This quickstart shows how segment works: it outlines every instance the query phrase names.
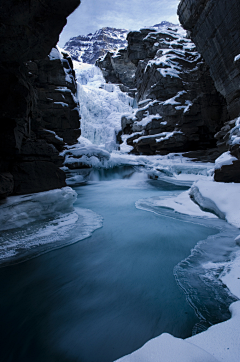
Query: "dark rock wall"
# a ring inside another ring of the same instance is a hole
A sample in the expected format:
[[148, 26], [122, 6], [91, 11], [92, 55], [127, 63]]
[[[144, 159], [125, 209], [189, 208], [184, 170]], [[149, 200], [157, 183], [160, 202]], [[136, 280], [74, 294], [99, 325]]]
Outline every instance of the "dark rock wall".
[[[230, 121], [225, 123], [224, 127], [217, 133], [216, 137], [220, 151], [224, 152], [228, 150], [240, 160], [239, 143], [237, 139], [240, 133], [239, 129], [240, 103], [240, 57], [237, 56], [240, 54], [240, 29], [239, 25], [240, 11], [240, 4], [239, 0], [182, 0], [179, 5], [178, 10], [179, 19], [185, 29], [187, 29], [198, 50], [202, 55], [210, 69], [210, 73], [217, 89], [226, 99]], [[217, 181], [233, 181], [240, 182], [239, 173], [237, 170], [240, 163], [238, 162], [231, 166], [224, 166], [214, 174]]]
[[[30, 0], [9, 0], [0, 2], [0, 44], [1, 48], [0, 59], [0, 187], [0, 198], [12, 194], [21, 194], [42, 191], [65, 186], [65, 174], [58, 168], [61, 164], [61, 159], [58, 154], [58, 148], [62, 146], [64, 142], [56, 138], [54, 133], [51, 134], [43, 129], [54, 130], [54, 126], [40, 122], [47, 119], [47, 108], [60, 107], [56, 105], [57, 97], [47, 97], [46, 87], [52, 96], [55, 88], [53, 77], [53, 68], [57, 68], [48, 56], [53, 46], [57, 43], [59, 34], [66, 23], [66, 17], [80, 4], [79, 0]], [[80, 122], [76, 120], [76, 111], [71, 112], [71, 116], [61, 116], [63, 122], [57, 129], [62, 129], [64, 120], [70, 118], [69, 122], [75, 130]], [[63, 62], [58, 62], [58, 71], [61, 67], [62, 76], [66, 75]], [[66, 141], [73, 143], [77, 136], [74, 130], [74, 136], [69, 136], [69, 131]], [[45, 71], [50, 77], [44, 81], [40, 79]], [[67, 87], [65, 77], [61, 87]], [[47, 107], [47, 98], [52, 98]], [[69, 92], [73, 90], [71, 85]], [[52, 112], [52, 122], [54, 117]]]
[[66, 19], [76, 8], [80, 4], [80, 0], [1, 0], [0, 7], [0, 46], [1, 50], [0, 57], [0, 62], [22, 62], [35, 59], [41, 59], [46, 57], [50, 52], [52, 48], [58, 41], [59, 35], [66, 24]]
[[226, 98], [228, 106], [230, 117], [233, 118], [238, 116], [240, 112], [240, 68], [237, 62], [233, 61], [240, 52], [240, 29], [239, 25], [240, 9], [240, 2], [237, 0], [207, 0], [182, 0], [179, 6], [178, 11], [179, 18], [184, 28], [191, 32], [191, 37], [198, 49], [209, 66], [211, 75], [215, 83], [217, 90]]
[[[139, 109], [134, 115], [127, 115], [122, 118], [122, 129], [124, 134], [130, 134], [126, 143], [134, 147], [133, 152], [149, 154], [159, 153], [164, 154], [171, 152], [183, 152], [191, 150], [203, 150], [216, 147], [216, 141], [214, 136], [228, 118], [225, 99], [216, 89], [209, 72], [209, 68], [197, 51], [194, 44], [185, 36], [183, 30], [179, 27], [164, 27], [157, 31], [153, 29], [143, 29], [128, 34], [128, 46], [127, 51], [128, 59], [136, 66], [135, 79], [135, 84], [137, 88], [136, 98]], [[113, 55], [109, 61], [114, 62]]]
[[131, 89], [135, 89], [136, 84], [135, 79], [136, 67], [129, 58], [128, 55], [127, 49], [120, 49], [117, 53], [113, 53], [109, 52], [103, 57], [97, 60], [96, 64], [102, 71], [104, 77], [106, 81], [111, 83], [120, 84], [126, 87], [125, 89], [123, 88], [121, 89], [130, 92]]

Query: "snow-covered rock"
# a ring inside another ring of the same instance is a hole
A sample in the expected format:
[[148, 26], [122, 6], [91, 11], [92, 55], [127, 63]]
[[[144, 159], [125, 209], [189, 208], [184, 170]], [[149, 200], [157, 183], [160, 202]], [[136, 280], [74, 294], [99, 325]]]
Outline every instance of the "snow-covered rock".
[[108, 52], [108, 51], [112, 52], [117, 50], [120, 48], [124, 48], [127, 44], [126, 39], [128, 31], [124, 29], [119, 29], [108, 27], [104, 27], [93, 34], [91, 33], [85, 36], [81, 35], [72, 38], [65, 44], [64, 49], [69, 52], [73, 60], [81, 62], [90, 64], [94, 64], [98, 58], [102, 56]]
[[[127, 54], [130, 61], [136, 66], [135, 79], [135, 85], [137, 89], [136, 98], [139, 109], [132, 115], [124, 115], [122, 119], [122, 131], [124, 135], [130, 135], [126, 143], [133, 147], [136, 153], [153, 154], [158, 153], [165, 154], [169, 152], [182, 152], [192, 150], [212, 148], [216, 146], [214, 135], [222, 126], [225, 115], [223, 111], [225, 104], [224, 99], [217, 93], [207, 67], [194, 45], [180, 26], [175, 25], [162, 25], [157, 28], [144, 28], [139, 31], [130, 32], [127, 37], [128, 43]], [[159, 138], [158, 135], [164, 133], [169, 136]], [[138, 135], [134, 133], [138, 131], [144, 131], [144, 134]], [[113, 55], [110, 63], [114, 65], [115, 59]], [[128, 86], [127, 82], [122, 79], [123, 85]]]
[[240, 184], [238, 184], [230, 183], [232, 184], [209, 181], [198, 181], [191, 186], [190, 195], [193, 199], [202, 209], [210, 211], [214, 213], [231, 224], [239, 228], [240, 228]]

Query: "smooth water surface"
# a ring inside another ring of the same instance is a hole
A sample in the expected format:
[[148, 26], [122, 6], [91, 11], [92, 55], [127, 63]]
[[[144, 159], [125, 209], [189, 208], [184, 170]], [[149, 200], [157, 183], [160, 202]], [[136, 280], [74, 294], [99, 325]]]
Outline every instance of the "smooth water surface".
[[104, 181], [93, 181], [75, 189], [79, 195], [76, 206], [90, 209], [104, 218], [103, 227], [95, 231], [91, 237], [69, 246], [49, 252], [26, 262], [0, 269], [1, 306], [0, 311], [1, 339], [0, 358], [1, 362], [33, 362], [110, 362], [138, 348], [151, 338], [165, 332], [181, 337], [190, 337], [193, 327], [199, 321], [193, 310], [186, 301], [185, 295], [176, 283], [173, 273], [174, 267], [189, 255], [196, 243], [218, 232], [215, 227], [208, 227], [179, 219], [136, 209], [135, 202], [140, 199], [181, 192], [185, 188], [133, 176], [131, 179], [123, 179]]

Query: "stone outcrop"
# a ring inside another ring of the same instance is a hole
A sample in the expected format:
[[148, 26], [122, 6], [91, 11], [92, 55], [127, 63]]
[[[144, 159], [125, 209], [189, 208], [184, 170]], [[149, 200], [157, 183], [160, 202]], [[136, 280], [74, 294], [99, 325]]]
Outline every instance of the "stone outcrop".
[[[240, 114], [240, 55], [240, 29], [239, 24], [240, 8], [240, 4], [238, 0], [221, 0], [217, 1], [211, 0], [182, 0], [179, 5], [178, 10], [179, 19], [185, 29], [187, 29], [198, 50], [202, 55], [209, 67], [211, 76], [217, 89], [226, 100], [230, 121], [225, 123], [222, 129], [216, 136], [220, 151], [223, 152], [228, 150], [240, 160], [238, 148], [239, 144], [236, 138], [239, 132], [238, 122], [238, 118]], [[237, 170], [239, 162], [228, 166], [222, 166], [222, 169], [215, 172], [215, 177], [216, 181], [230, 181], [240, 182], [239, 172]]]
[[[79, 4], [80, 0], [69, 0], [66, 4], [65, 0], [35, 0], [31, 1], [25, 0], [15, 1], [10, 0], [0, 2], [0, 44], [1, 48], [0, 61], [0, 125], [1, 129], [0, 138], [0, 198], [12, 194], [21, 194], [42, 191], [65, 186], [65, 174], [58, 168], [63, 163], [59, 153], [65, 141], [72, 143], [78, 138], [75, 131], [68, 132], [63, 130], [72, 127], [76, 129], [80, 123], [76, 115], [78, 106], [71, 94], [65, 101], [68, 105], [68, 109], [62, 112], [63, 106], [57, 103], [60, 97], [63, 104], [65, 92], [60, 93], [58, 87], [66, 88], [66, 93], [74, 93], [74, 84], [68, 80], [75, 78], [71, 69], [71, 61], [67, 59], [50, 60], [48, 56], [52, 48], [57, 43], [59, 34], [66, 23], [66, 18]], [[67, 78], [67, 72], [72, 73], [72, 77]], [[62, 123], [54, 124], [61, 119]], [[60, 139], [64, 134], [65, 140]]]
[[160, 29], [142, 29], [137, 32], [130, 32], [127, 37], [128, 41], [127, 55], [129, 60], [136, 66], [135, 81], [137, 89], [136, 98], [139, 108], [134, 115], [127, 115], [122, 118], [122, 133], [131, 135], [127, 139], [127, 144], [133, 146], [133, 153], [153, 154], [157, 153], [164, 154], [171, 152], [182, 152], [192, 150], [204, 150], [216, 147], [216, 141], [214, 137], [228, 117], [225, 98], [216, 90], [209, 72], [209, 68], [197, 51], [194, 44], [187, 38], [182, 28], [177, 26], [173, 27], [164, 26]]
[[109, 52], [103, 57], [97, 60], [96, 65], [101, 69], [106, 82], [114, 83], [120, 85], [120, 89], [134, 96], [135, 94], [135, 90], [136, 84], [135, 79], [136, 67], [134, 63], [132, 63], [128, 56], [128, 52], [127, 49], [120, 49], [117, 53]]

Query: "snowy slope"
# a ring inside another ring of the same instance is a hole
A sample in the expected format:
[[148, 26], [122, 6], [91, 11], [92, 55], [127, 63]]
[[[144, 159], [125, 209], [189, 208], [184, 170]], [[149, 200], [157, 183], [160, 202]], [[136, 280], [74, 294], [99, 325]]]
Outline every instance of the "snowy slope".
[[112, 52], [117, 50], [120, 48], [125, 48], [127, 45], [126, 37], [127, 37], [128, 30], [123, 29], [119, 29], [108, 27], [106, 27], [96, 31], [94, 34], [91, 33], [85, 36], [81, 35], [72, 38], [64, 45], [64, 50], [68, 51], [71, 56], [73, 60], [81, 62], [90, 64], [94, 64], [98, 58], [102, 56], [108, 52]]

